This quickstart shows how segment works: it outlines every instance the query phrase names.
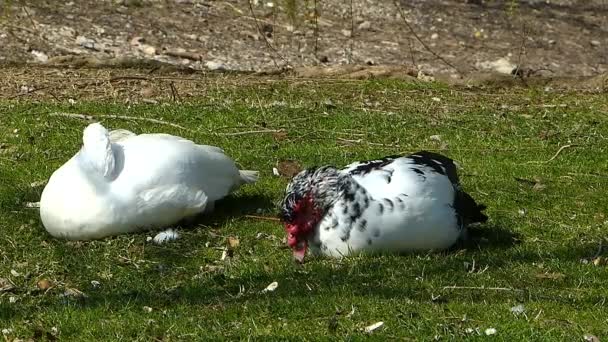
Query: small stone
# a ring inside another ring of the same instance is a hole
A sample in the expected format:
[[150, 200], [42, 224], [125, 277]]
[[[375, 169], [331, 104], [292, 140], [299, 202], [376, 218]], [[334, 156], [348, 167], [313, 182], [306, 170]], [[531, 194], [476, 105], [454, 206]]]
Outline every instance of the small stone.
[[435, 135], [431, 135], [429, 138], [429, 139], [434, 141], [441, 142], [442, 140], [441, 135], [437, 135], [439, 134]]
[[341, 31], [342, 35], [344, 35], [346, 37], [350, 37], [352, 36], [352, 32], [353, 31], [344, 29], [342, 30]]
[[525, 312], [525, 309], [523, 305], [522, 304], [518, 304], [520, 305], [515, 306], [510, 309], [511, 312], [517, 315], [521, 314]]
[[594, 335], [590, 334], [585, 334], [583, 337], [585, 341], [590, 342], [598, 342], [600, 341], [598, 337]]
[[225, 70], [225, 66], [220, 62], [214, 61], [208, 61], [206, 62], [205, 63], [205, 67], [206, 67], [210, 70], [214, 71], [215, 70]]
[[101, 284], [100, 282], [96, 280], [93, 280], [90, 282], [93, 288], [99, 288]]
[[2, 329], [1, 331], [3, 335], [7, 335], [11, 334], [13, 330], [9, 328], [4, 328], [6, 329]]
[[498, 331], [494, 328], [490, 328], [486, 329], [484, 333], [488, 336], [495, 335], [497, 332]]
[[36, 50], [32, 50], [30, 53], [33, 55], [38, 62], [44, 63], [48, 61], [48, 55], [40, 51]]
[[145, 41], [146, 40], [142, 37], [136, 36], [130, 40], [130, 44], [134, 46], [138, 46], [144, 43]]
[[154, 310], [150, 307], [146, 306], [144, 306], [143, 309], [145, 312], [149, 313], [153, 311]]
[[436, 40], [437, 39], [439, 35], [437, 33], [433, 33], [430, 38], [433, 40]]
[[157, 51], [156, 52], [156, 48], [150, 45], [145, 44], [141, 44], [143, 45], [139, 46], [139, 50], [143, 52], [144, 54], [149, 55], [155, 55]]
[[600, 45], [600, 42], [597, 40], [591, 40], [590, 43], [592, 46], [596, 47]]
[[11, 296], [9, 298], [9, 303], [15, 303], [17, 301], [17, 297]]
[[358, 30], [370, 30], [371, 28], [371, 22], [369, 21], [364, 21], [358, 25]]

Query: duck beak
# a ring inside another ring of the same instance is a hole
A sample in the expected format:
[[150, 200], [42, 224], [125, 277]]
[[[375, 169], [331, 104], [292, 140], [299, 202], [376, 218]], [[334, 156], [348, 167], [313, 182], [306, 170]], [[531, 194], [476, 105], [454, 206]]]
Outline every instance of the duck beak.
[[307, 247], [307, 243], [306, 241], [302, 241], [299, 246], [295, 247], [293, 250], [293, 255], [295, 260], [299, 263], [303, 263], [304, 259], [306, 255]]

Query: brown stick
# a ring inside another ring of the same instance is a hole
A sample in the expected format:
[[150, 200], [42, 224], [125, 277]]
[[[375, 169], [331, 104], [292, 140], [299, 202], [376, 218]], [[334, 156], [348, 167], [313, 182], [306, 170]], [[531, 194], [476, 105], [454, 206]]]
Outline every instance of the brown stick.
[[415, 31], [411, 25], [407, 20], [402, 10], [400, 5], [398, 4], [397, 0], [393, 0], [394, 4], [398, 11], [403, 21], [412, 35], [422, 44], [424, 48], [437, 58], [447, 65], [455, 70], [461, 74], [463, 73], [456, 67], [438, 54], [427, 45], [420, 37]]
[[465, 290], [480, 290], [499, 291], [520, 292], [522, 292], [525, 290], [511, 288], [497, 287], [479, 287], [459, 286], [444, 286], [443, 289], [445, 290], [449, 289], [460, 290], [458, 289]]
[[266, 220], [276, 222], [278, 222], [282, 221], [278, 218], [274, 217], [261, 216], [253, 215], [246, 215], [243, 217], [249, 218], [261, 220]]
[[[284, 61], [282, 62], [288, 63], [285, 59], [272, 45], [268, 40], [265, 34], [262, 30], [258, 22], [258, 20], [253, 9], [252, 1], [248, 0], [248, 2], [249, 8], [253, 18], [254, 18], [255, 24], [259, 34], [261, 35], [265, 43], [269, 49], [270, 49]], [[278, 64], [274, 58], [272, 58], [272, 60], [274, 64], [277, 69], [281, 69]]]
[[263, 130], [259, 130], [243, 131], [239, 132], [221, 133], [211, 133], [213, 134], [223, 136], [237, 136], [249, 134], [266, 133], [276, 133], [284, 131], [280, 129], [265, 129]]
[[55, 116], [74, 118], [90, 121], [96, 118], [105, 118], [116, 119], [131, 120], [144, 121], [159, 124], [166, 125], [188, 131], [192, 132], [193, 130], [187, 128], [173, 123], [167, 122], [157, 119], [148, 118], [142, 117], [138, 117], [107, 114], [89, 115], [77, 113], [54, 112], [48, 115]]

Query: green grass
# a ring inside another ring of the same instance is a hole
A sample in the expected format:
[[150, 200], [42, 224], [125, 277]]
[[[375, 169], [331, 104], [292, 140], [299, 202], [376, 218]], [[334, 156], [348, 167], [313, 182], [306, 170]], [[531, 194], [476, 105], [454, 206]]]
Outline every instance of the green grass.
[[[0, 329], [13, 329], [8, 338], [59, 337], [66, 340], [126, 340], [279, 339], [364, 339], [487, 339], [484, 329], [496, 328], [495, 340], [581, 340], [585, 334], [608, 337], [606, 310], [608, 267], [581, 262], [594, 256], [607, 230], [608, 126], [606, 94], [578, 93], [547, 93], [537, 89], [487, 91], [453, 89], [438, 85], [417, 85], [395, 82], [288, 83], [279, 81], [223, 88], [211, 87], [186, 103], [157, 105], [79, 102], [73, 106], [24, 101], [0, 103], [0, 278], [9, 279], [17, 287], [0, 293]], [[126, 128], [139, 133], [160, 131], [184, 136], [198, 142], [221, 146], [243, 168], [261, 170], [261, 180], [219, 203], [215, 214], [184, 230], [179, 240], [159, 247], [145, 241], [152, 233], [134, 234], [91, 242], [65, 242], [48, 236], [35, 209], [24, 208], [24, 203], [38, 201], [42, 188], [31, 188], [30, 183], [45, 179], [80, 148], [84, 120], [48, 116], [57, 111], [92, 114], [113, 114], [160, 119], [187, 127], [192, 131], [141, 121], [102, 118], [107, 128]], [[304, 266], [295, 265], [283, 243], [283, 228], [275, 222], [245, 218], [243, 214], [274, 215], [287, 180], [272, 176], [272, 168], [279, 159], [296, 159], [306, 166], [329, 163], [342, 166], [351, 161], [419, 150], [438, 150], [461, 163], [463, 188], [488, 206], [489, 223], [474, 230], [472, 241], [448, 252], [412, 255], [358, 256], [338, 261], [312, 257]], [[240, 244], [230, 259], [219, 261], [227, 236], [238, 237]], [[265, 129], [285, 129], [286, 139], [265, 133], [228, 136], [219, 133]], [[368, 336], [361, 329], [380, 320], [385, 326]], [[86, 299], [63, 295], [66, 288], [76, 288], [87, 294]], [[48, 279], [56, 286], [46, 291], [37, 289], [39, 279]], [[259, 292], [275, 280], [280, 286], [272, 293]], [[514, 290], [444, 288], [448, 286], [505, 288]], [[509, 309], [522, 303], [526, 314], [514, 315]], [[563, 145], [571, 145], [548, 162]], [[480, 334], [467, 332], [467, 328], [479, 329]], [[90, 281], [102, 284], [95, 289]]]

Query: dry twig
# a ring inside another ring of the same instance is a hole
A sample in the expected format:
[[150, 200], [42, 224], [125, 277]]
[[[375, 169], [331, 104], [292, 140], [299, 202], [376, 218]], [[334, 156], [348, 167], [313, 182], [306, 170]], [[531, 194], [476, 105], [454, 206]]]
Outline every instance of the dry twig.
[[246, 218], [253, 218], [251, 219], [265, 220], [277, 222], [282, 220], [278, 219], [280, 218], [264, 216], [250, 215], [245, 215]]
[[89, 121], [93, 120], [97, 118], [103, 118], [118, 119], [129, 120], [144, 121], [159, 124], [166, 125], [188, 131], [192, 132], [193, 130], [187, 128], [176, 124], [164, 121], [157, 119], [141, 117], [137, 117], [120, 115], [105, 114], [91, 115], [76, 113], [55, 112], [48, 115], [55, 116], [66, 117], [71, 118], [75, 118]]
[[[276, 49], [268, 40], [265, 33], [263, 31], [259, 24], [258, 20], [255, 14], [251, 0], [248, 0], [248, 2], [249, 8], [253, 18], [258, 32], [262, 37], [263, 38], [265, 43], [269, 49], [270, 49], [278, 56], [282, 59], [284, 63], [289, 64], [286, 60]], [[278, 64], [274, 58], [272, 58], [274, 64], [277, 69], [281, 69]]]
[[239, 132], [219, 133], [211, 133], [215, 135], [226, 136], [237, 136], [250, 134], [267, 133], [274, 133], [283, 132], [283, 130], [279, 129], [266, 129], [262, 130], [258, 130], [244, 131]]
[[511, 288], [499, 287], [486, 287], [482, 286], [482, 287], [460, 286], [444, 286], [443, 289], [446, 290], [481, 290], [498, 291], [519, 292], [524, 292], [524, 290]]
[[545, 161], [531, 161], [527, 162], [527, 164], [532, 163], [548, 163], [552, 161], [558, 157], [558, 156], [564, 149], [572, 147], [577, 146], [577, 144], [569, 144], [567, 145], [561, 146], [555, 154], [549, 159]]
[[437, 53], [428, 46], [415, 31], [411, 25], [407, 20], [400, 5], [398, 4], [397, 0], [392, 0], [399, 13], [404, 23], [412, 35], [422, 44], [424, 48], [441, 61], [448, 66], [452, 68], [458, 72], [458, 73], [462, 74], [462, 72], [455, 66]]

